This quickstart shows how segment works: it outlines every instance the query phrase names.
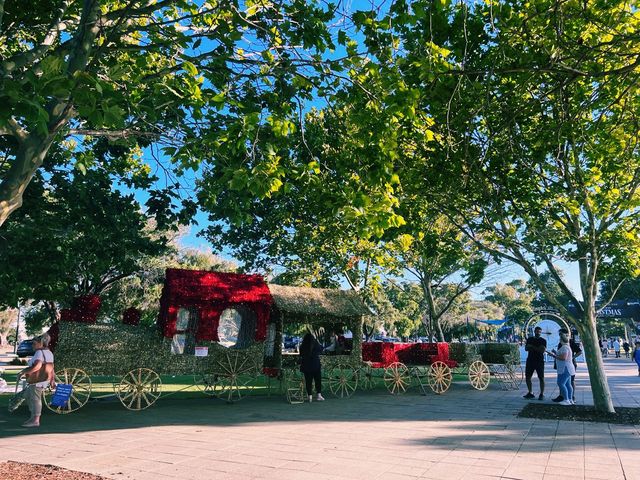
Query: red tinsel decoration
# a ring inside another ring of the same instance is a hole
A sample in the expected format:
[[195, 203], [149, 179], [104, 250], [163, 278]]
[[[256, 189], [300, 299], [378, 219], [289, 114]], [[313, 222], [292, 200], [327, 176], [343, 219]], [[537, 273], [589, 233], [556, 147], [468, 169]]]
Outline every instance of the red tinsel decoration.
[[124, 311], [123, 316], [123, 324], [135, 326], [139, 325], [141, 317], [141, 311], [134, 307], [130, 307]]
[[98, 313], [101, 305], [101, 301], [99, 295], [88, 295], [74, 298], [72, 302], [72, 309], [61, 309], [61, 321], [77, 322], [81, 323], [94, 324], [96, 323]]
[[[47, 332], [50, 336], [49, 349], [53, 352], [58, 342], [59, 334], [59, 322], [54, 322]], [[62, 316], [62, 310], [61, 312], [61, 318]]]
[[257, 321], [255, 341], [263, 341], [266, 337], [266, 328], [273, 299], [264, 280], [260, 275], [249, 275], [192, 270], [174, 269], [167, 269], [165, 283], [160, 303], [159, 325], [165, 337], [170, 338], [176, 333], [177, 312], [179, 308], [197, 308], [200, 319], [196, 336], [196, 340], [218, 341], [217, 331], [220, 315], [226, 309], [243, 305], [255, 312]]
[[431, 343], [402, 343], [380, 342], [364, 342], [362, 345], [362, 353], [363, 361], [371, 362], [374, 368], [385, 368], [395, 362], [399, 362], [409, 365], [429, 365], [436, 361], [442, 361], [450, 367], [454, 367], [458, 364], [449, 358], [449, 346], [447, 342]]
[[264, 375], [265, 375], [272, 378], [276, 378], [278, 377], [280, 373], [280, 369], [271, 367], [263, 367], [262, 371]]

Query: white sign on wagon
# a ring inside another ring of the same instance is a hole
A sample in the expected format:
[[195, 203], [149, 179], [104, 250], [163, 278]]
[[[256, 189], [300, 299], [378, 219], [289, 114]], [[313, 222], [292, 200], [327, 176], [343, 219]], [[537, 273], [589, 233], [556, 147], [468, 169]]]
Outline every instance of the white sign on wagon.
[[208, 347], [197, 347], [196, 345], [195, 350], [195, 356], [198, 357], [207, 357], [208, 355]]

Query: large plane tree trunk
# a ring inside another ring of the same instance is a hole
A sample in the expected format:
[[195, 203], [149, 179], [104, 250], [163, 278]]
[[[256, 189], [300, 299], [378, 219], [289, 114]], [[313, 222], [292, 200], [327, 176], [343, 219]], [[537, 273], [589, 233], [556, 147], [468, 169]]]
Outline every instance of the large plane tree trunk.
[[24, 141], [16, 153], [15, 161], [11, 163], [11, 167], [7, 172], [0, 184], [0, 228], [12, 212], [16, 210], [22, 206], [24, 192], [32, 179], [37, 170], [42, 164], [52, 143], [52, 137], [42, 139], [36, 135], [29, 135]]
[[581, 322], [577, 326], [582, 342], [587, 367], [589, 375], [591, 390], [595, 408], [599, 411], [604, 412], [615, 413], [610, 390], [608, 383], [601, 352], [599, 347], [596, 323], [596, 311], [592, 308], [587, 308], [584, 313], [584, 317]]

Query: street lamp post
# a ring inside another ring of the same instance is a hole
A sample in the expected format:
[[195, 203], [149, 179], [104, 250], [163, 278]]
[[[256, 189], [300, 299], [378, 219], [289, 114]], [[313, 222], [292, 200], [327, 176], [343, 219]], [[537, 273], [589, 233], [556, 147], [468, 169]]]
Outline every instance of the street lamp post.
[[18, 315], [17, 320], [15, 337], [14, 348], [14, 354], [17, 354], [18, 343], [19, 337], [20, 322], [21, 312], [21, 308], [19, 304], [18, 307]]

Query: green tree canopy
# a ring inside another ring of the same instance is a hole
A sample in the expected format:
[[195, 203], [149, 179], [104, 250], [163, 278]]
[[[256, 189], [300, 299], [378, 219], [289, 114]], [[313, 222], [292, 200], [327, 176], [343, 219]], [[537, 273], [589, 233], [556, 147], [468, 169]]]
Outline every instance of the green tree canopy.
[[[111, 169], [148, 190], [158, 168], [170, 177], [198, 167], [202, 158], [211, 157], [221, 144], [250, 154], [256, 133], [262, 129], [282, 134], [294, 129], [300, 103], [334, 84], [332, 69], [339, 69], [339, 60], [332, 61], [322, 54], [335, 45], [327, 25], [341, 11], [332, 4], [308, 0], [264, 1], [238, 1], [142, 0], [49, 0], [33, 3], [27, 9], [20, 0], [0, 1], [0, 146], [3, 160], [0, 166], [0, 227], [22, 203], [25, 189], [54, 145], [75, 153], [75, 167], [84, 172], [98, 160], [93, 148], [102, 141], [126, 153], [119, 161], [109, 158]], [[166, 209], [179, 202], [190, 212], [194, 206], [190, 198], [175, 198], [174, 187], [151, 189], [150, 209]]]
[[166, 237], [150, 228], [149, 218], [141, 212], [141, 208], [131, 194], [124, 194], [114, 189], [108, 174], [101, 170], [93, 170], [84, 175], [76, 175], [58, 166], [50, 166], [47, 174], [37, 173], [31, 187], [24, 197], [24, 205], [5, 225], [1, 233], [0, 256], [3, 266], [0, 272], [0, 304], [11, 306], [28, 300], [46, 303], [55, 317], [58, 305], [68, 305], [73, 297], [90, 294], [101, 294], [115, 283], [139, 271], [148, 259], [162, 254], [166, 247]]

